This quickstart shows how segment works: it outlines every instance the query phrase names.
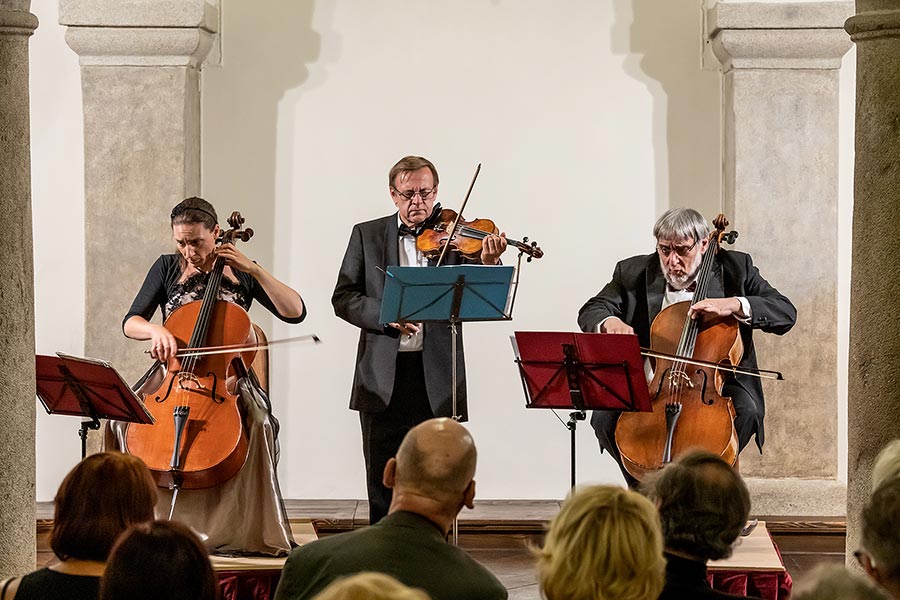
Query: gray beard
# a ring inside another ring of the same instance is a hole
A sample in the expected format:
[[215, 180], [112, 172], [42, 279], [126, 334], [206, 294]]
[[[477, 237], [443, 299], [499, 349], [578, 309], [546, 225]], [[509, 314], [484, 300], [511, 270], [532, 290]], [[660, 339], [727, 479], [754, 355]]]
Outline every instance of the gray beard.
[[690, 272], [690, 273], [677, 277], [670, 274], [667, 270], [660, 257], [660, 266], [667, 284], [674, 290], [682, 290], [687, 288], [695, 279], [702, 261], [698, 259]]

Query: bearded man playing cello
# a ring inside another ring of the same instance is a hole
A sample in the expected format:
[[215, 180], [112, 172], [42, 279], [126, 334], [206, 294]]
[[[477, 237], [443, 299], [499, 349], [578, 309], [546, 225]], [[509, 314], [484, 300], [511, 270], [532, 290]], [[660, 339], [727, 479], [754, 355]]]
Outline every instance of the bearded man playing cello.
[[[653, 233], [657, 243], [655, 253], [627, 258], [617, 264], [611, 281], [579, 310], [578, 324], [584, 332], [637, 334], [641, 347], [650, 348], [650, 325], [662, 309], [677, 302], [691, 301], [702, 258], [709, 246], [709, 228], [705, 220], [697, 211], [686, 207], [667, 210], [656, 222]], [[791, 329], [796, 320], [796, 310], [790, 300], [769, 284], [759, 273], [748, 254], [720, 249], [715, 257], [707, 297], [689, 307], [688, 316], [706, 315], [737, 319], [744, 350], [739, 366], [754, 370], [757, 365], [751, 332], [755, 329], [782, 335]], [[734, 426], [738, 436], [739, 450], [743, 449], [755, 433], [757, 446], [761, 453], [764, 440], [764, 400], [761, 382], [754, 376], [738, 374], [725, 380], [721, 396], [731, 398], [735, 409]], [[625, 470], [614, 436], [619, 411], [594, 411], [590, 420], [602, 449], [609, 452], [619, 465], [629, 486], [635, 487], [638, 481]]]

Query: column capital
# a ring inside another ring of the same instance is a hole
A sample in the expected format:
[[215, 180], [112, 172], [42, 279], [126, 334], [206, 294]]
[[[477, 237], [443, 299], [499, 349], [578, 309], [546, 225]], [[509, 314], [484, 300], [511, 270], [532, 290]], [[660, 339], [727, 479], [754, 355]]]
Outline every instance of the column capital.
[[849, 0], [797, 1], [768, 0], [763, 2], [743, 0], [718, 0], [705, 7], [706, 34], [714, 53], [726, 71], [733, 69], [840, 69], [842, 56], [849, 50], [851, 43], [844, 29], [844, 22], [854, 11], [854, 2]]
[[197, 66], [204, 60], [212, 46], [218, 27], [218, 9], [204, 0], [160, 0], [150, 3], [139, 0], [60, 0], [59, 24], [67, 26], [66, 43], [80, 56], [80, 65], [133, 66]]
[[890, 10], [875, 10], [865, 11], [861, 10], [858, 14], [850, 17], [845, 24], [845, 30], [850, 34], [852, 41], [856, 42], [879, 37], [900, 37], [900, 8]]
[[31, 36], [38, 25], [38, 20], [36, 16], [29, 12], [30, 8], [30, 0], [0, 0], [0, 35], [18, 35]]

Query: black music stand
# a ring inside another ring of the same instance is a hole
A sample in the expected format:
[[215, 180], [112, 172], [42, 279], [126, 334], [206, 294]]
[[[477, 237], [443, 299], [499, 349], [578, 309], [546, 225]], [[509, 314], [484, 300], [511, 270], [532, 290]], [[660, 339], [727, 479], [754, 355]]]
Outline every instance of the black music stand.
[[384, 324], [395, 322], [438, 322], [449, 323], [451, 328], [452, 384], [452, 416], [457, 419], [457, 324], [461, 322], [511, 320], [512, 307], [511, 284], [515, 268], [509, 266], [454, 265], [431, 268], [391, 266], [387, 268], [380, 317], [380, 322]]
[[106, 361], [57, 353], [56, 356], [36, 355], [36, 395], [48, 413], [86, 417], [91, 420], [83, 420], [79, 431], [82, 459], [86, 454], [87, 430], [97, 430], [100, 426], [100, 419], [112, 419], [131, 423], [152, 424], [154, 419], [118, 372]]
[[[386, 278], [380, 316], [380, 323], [427, 322], [449, 323], [451, 328], [452, 392], [452, 417], [458, 420], [457, 407], [457, 325], [461, 322], [511, 320], [514, 295], [510, 294], [514, 268], [509, 266], [464, 265], [452, 265], [439, 267], [417, 267], [389, 266], [386, 271]], [[453, 545], [458, 544], [458, 523], [455, 517], [452, 528]]]
[[587, 410], [651, 411], [651, 404], [639, 345], [636, 335], [559, 332], [515, 332], [512, 343], [523, 386], [527, 408], [574, 409], [566, 426], [571, 436], [571, 487], [575, 488], [576, 474], [575, 434], [577, 421], [585, 420]]

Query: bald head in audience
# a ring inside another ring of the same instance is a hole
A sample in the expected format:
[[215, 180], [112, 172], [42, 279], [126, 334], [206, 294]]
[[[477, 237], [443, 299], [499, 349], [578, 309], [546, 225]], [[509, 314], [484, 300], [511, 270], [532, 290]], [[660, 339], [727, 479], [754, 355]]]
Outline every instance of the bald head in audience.
[[412, 429], [403, 440], [396, 457], [389, 460], [385, 468], [384, 483], [393, 493], [389, 514], [398, 511], [409, 511], [427, 517], [448, 532], [454, 519], [463, 507], [474, 508], [475, 485], [474, 478], [477, 456], [474, 440], [466, 428], [451, 418], [437, 418], [423, 422]]

